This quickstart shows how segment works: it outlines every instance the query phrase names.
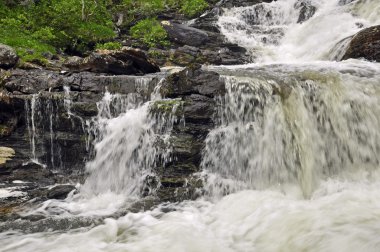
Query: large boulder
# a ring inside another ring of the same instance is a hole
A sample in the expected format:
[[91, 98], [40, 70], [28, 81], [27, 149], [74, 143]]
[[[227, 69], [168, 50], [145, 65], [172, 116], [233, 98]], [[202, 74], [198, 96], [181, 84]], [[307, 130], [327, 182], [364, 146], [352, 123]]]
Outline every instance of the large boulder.
[[175, 23], [168, 21], [162, 21], [161, 23], [163, 27], [166, 31], [168, 35], [170, 41], [177, 44], [182, 45], [196, 46], [200, 46], [208, 42], [209, 38], [207, 33], [201, 30], [182, 24]]
[[380, 26], [375, 26], [364, 29], [355, 35], [349, 44], [347, 49], [342, 59], [345, 60], [351, 58], [364, 58], [368, 60], [373, 61], [380, 62]]
[[12, 47], [2, 44], [0, 44], [0, 68], [8, 69], [14, 67], [17, 63], [19, 58], [18, 57], [16, 52]]
[[120, 50], [105, 50], [91, 53], [87, 58], [74, 57], [68, 58], [64, 64], [69, 70], [79, 72], [83, 71], [87, 71], [99, 73], [108, 73], [120, 75], [139, 75], [157, 72], [161, 71], [159, 68], [154, 62], [150, 61], [143, 51], [135, 49], [128, 47], [124, 47]]

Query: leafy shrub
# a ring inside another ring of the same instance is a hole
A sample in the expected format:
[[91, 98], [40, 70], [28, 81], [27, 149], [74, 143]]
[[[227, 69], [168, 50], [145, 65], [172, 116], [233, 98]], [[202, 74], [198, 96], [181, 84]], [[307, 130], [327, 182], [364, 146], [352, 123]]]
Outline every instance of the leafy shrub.
[[108, 43], [100, 44], [96, 44], [96, 49], [101, 50], [116, 50], [121, 48], [122, 47], [121, 43], [117, 42], [106, 42]]
[[181, 10], [185, 15], [189, 17], [193, 17], [201, 13], [208, 7], [208, 3], [204, 0], [184, 0], [184, 2], [182, 4]]
[[141, 41], [145, 44], [150, 47], [154, 47], [158, 45], [165, 46], [169, 45], [169, 43], [167, 39], [167, 33], [157, 20], [149, 18], [139, 21], [135, 26], [131, 27], [130, 32], [133, 38], [139, 39]]
[[45, 33], [45, 35], [49, 33], [46, 29], [42, 29], [33, 33], [23, 29], [21, 21], [13, 18], [0, 19], [0, 27], [3, 27], [0, 30], [0, 43], [6, 44], [12, 47], [16, 50], [22, 61], [38, 62], [42, 64], [46, 63], [46, 59], [44, 58], [44, 54], [47, 53], [55, 54], [56, 52], [54, 47], [38, 39]]

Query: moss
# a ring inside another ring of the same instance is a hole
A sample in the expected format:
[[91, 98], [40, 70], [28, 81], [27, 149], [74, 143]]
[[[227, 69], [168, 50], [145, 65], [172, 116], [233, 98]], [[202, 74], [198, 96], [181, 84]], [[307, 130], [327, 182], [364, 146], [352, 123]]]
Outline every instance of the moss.
[[183, 112], [182, 109], [184, 102], [180, 99], [166, 99], [168, 100], [163, 100], [155, 101], [151, 106], [150, 111], [154, 113], [168, 114], [172, 114], [173, 113], [178, 116], [179, 114], [180, 116]]
[[9, 127], [0, 124], [0, 137], [6, 136], [9, 135], [10, 130]]
[[11, 76], [11, 72], [9, 71], [1, 71], [0, 74], [0, 88], [2, 88], [6, 80], [7, 79]]

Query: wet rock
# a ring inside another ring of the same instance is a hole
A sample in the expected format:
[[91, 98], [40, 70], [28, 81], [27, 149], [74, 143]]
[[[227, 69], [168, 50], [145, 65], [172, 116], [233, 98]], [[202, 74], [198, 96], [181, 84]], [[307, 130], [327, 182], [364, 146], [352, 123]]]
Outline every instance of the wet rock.
[[217, 24], [218, 18], [222, 11], [221, 8], [217, 7], [215, 8], [198, 18], [194, 20], [194, 23], [190, 25], [192, 27], [203, 30], [218, 33], [220, 33], [220, 30]]
[[[44, 167], [36, 163], [30, 163], [23, 163], [16, 165], [13, 167], [9, 166], [3, 167], [1, 177], [0, 177], [2, 181], [7, 181], [10, 183], [15, 180], [26, 181], [30, 183], [36, 183], [40, 185], [46, 185], [53, 184], [55, 181], [53, 173]], [[7, 170], [8, 174], [4, 172]]]
[[372, 61], [380, 62], [380, 26], [375, 26], [364, 29], [355, 35], [349, 44], [347, 49], [342, 59], [345, 60], [351, 58], [363, 58]]
[[122, 49], [110, 51], [106, 50], [91, 53], [87, 58], [74, 57], [68, 58], [64, 64], [69, 70], [77, 72], [88, 71], [98, 73], [108, 73], [120, 75], [124, 74], [127, 75], [140, 75], [149, 73], [160, 72], [159, 67], [154, 63], [149, 60], [145, 53], [139, 50], [127, 47], [123, 47]]
[[169, 40], [173, 42], [174, 43], [181, 45], [198, 46], [205, 44], [209, 39], [208, 34], [205, 32], [201, 30], [187, 26], [188, 25], [180, 24], [168, 21], [162, 21], [161, 23], [164, 28], [168, 34]]
[[254, 5], [262, 3], [269, 3], [277, 0], [225, 0], [220, 3], [220, 7], [226, 8], [239, 7], [245, 7]]
[[[97, 93], [103, 93], [107, 87], [110, 92], [119, 93], [130, 93], [137, 92], [137, 89], [135, 80], [136, 76], [122, 75], [113, 76], [115, 75], [96, 73], [86, 72], [62, 74], [55, 71], [43, 70], [31, 70], [29, 71], [18, 69], [9, 72], [6, 80], [3, 85], [6, 90], [14, 95], [31, 94], [36, 94], [42, 91], [51, 92], [55, 92], [57, 91], [62, 92], [64, 86], [69, 87], [73, 91], [77, 91], [82, 93], [86, 92]], [[149, 86], [147, 92], [151, 91], [156, 82], [149, 83]]]
[[219, 79], [219, 74], [213, 72], [203, 71], [200, 65], [194, 65], [178, 73], [173, 74], [167, 78], [165, 83], [162, 85], [161, 92], [164, 97], [174, 98], [185, 95], [200, 94], [209, 97], [213, 97], [225, 94], [225, 86], [223, 82]]
[[33, 94], [37, 93], [42, 90], [48, 90], [51, 88], [56, 88], [63, 85], [61, 76], [57, 72], [41, 70], [32, 70], [28, 71], [19, 69], [17, 69], [10, 72], [9, 76], [4, 86], [6, 90], [12, 93], [23, 94]]
[[220, 81], [220, 76], [216, 73], [202, 70], [200, 65], [194, 65], [179, 72], [167, 77], [163, 84], [162, 89], [164, 96], [176, 99], [155, 102], [155, 106], [152, 106], [152, 113], [158, 113], [163, 114], [167, 111], [173, 111], [173, 107], [177, 106], [176, 117], [185, 119], [175, 122], [168, 144], [171, 150], [171, 157], [170, 161], [155, 168], [160, 180], [160, 186], [157, 191], [157, 195], [161, 201], [177, 201], [196, 198], [199, 194], [202, 186], [199, 179], [196, 174], [200, 171], [200, 166], [205, 140], [207, 135], [214, 126], [213, 116], [216, 105], [215, 97], [222, 95], [226, 92], [224, 83]]
[[48, 190], [47, 194], [47, 198], [52, 199], [65, 199], [69, 193], [77, 189], [72, 185], [58, 185]]
[[299, 9], [300, 12], [299, 17], [297, 23], [302, 23], [306, 21], [312, 17], [316, 13], [317, 9], [315, 6], [313, 6], [310, 0], [298, 0], [295, 4], [295, 9]]
[[356, 0], [340, 0], [338, 3], [338, 5], [345, 5], [350, 3]]
[[18, 57], [16, 52], [12, 47], [2, 44], [0, 44], [0, 68], [7, 69], [9, 69], [13, 67], [17, 64], [19, 58]]

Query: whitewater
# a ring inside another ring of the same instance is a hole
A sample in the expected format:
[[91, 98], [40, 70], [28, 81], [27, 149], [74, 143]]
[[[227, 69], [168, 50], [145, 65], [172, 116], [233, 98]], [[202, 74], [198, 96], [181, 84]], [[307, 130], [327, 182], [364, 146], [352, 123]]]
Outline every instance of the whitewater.
[[340, 61], [348, 38], [364, 28], [380, 24], [380, 4], [378, 0], [314, 0], [304, 1], [316, 7], [315, 12], [309, 19], [299, 22], [300, 9], [296, 0], [279, 0], [254, 6], [223, 9], [217, 24], [227, 40], [247, 48], [255, 63], [238, 66], [203, 66], [208, 70], [218, 72], [226, 86], [227, 94], [217, 99], [218, 105], [215, 114], [217, 125], [207, 136], [201, 164], [202, 171], [199, 175], [203, 180], [205, 191], [200, 199], [178, 203], [166, 203], [148, 211], [135, 213], [121, 211], [139, 197], [142, 182], [153, 171], [140, 168], [153, 166], [155, 157], [169, 158], [171, 150], [157, 150], [152, 143], [158, 128], [165, 135], [169, 135], [174, 122], [181, 119], [174, 116], [165, 120], [149, 115], [148, 110], [151, 102], [159, 99], [158, 85], [149, 102], [142, 102], [132, 95], [125, 98], [107, 92], [98, 104], [98, 116], [88, 123], [95, 136], [95, 157], [86, 166], [89, 175], [84, 184], [78, 185], [79, 193], [62, 201], [50, 200], [21, 214], [25, 216], [39, 214], [61, 223], [67, 220], [94, 220], [91, 226], [70, 228], [63, 230], [40, 230], [35, 232], [5, 231], [0, 234], [0, 252], [23, 251], [93, 251], [187, 251], [191, 252], [210, 251], [220, 252], [325, 251], [380, 251], [380, 64], [358, 59]]

